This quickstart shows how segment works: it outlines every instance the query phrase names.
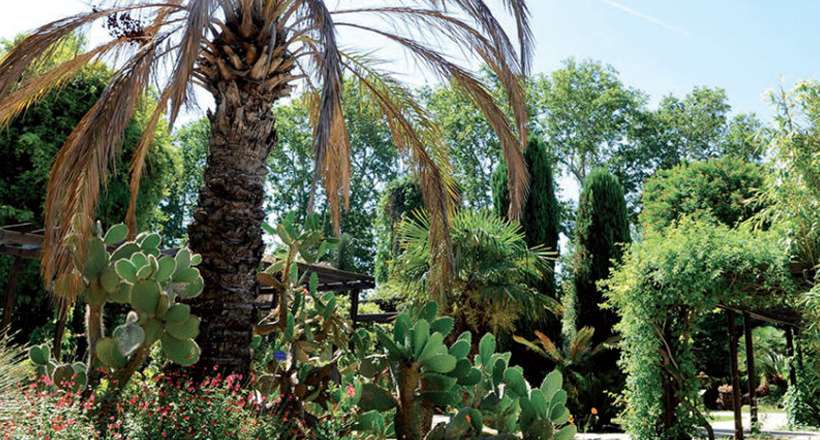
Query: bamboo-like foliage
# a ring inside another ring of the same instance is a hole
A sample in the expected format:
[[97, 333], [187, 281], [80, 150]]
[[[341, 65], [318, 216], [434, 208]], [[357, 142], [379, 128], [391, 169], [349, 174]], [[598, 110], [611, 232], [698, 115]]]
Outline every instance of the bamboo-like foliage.
[[[434, 290], [445, 289], [452, 263], [448, 227], [455, 194], [441, 132], [396, 79], [372, 65], [372, 58], [340, 48], [350, 28], [401, 46], [431, 72], [463, 89], [484, 113], [501, 140], [509, 169], [510, 217], [518, 217], [529, 180], [522, 155], [526, 145], [526, 108], [522, 84], [531, 56], [531, 33], [525, 0], [504, 0], [503, 7], [514, 17], [517, 28], [517, 48], [483, 0], [420, 0], [396, 5], [330, 10], [337, 3], [323, 0], [111, 0], [89, 12], [52, 22], [35, 30], [12, 49], [0, 63], [0, 124], [7, 123], [18, 113], [87, 64], [108, 59], [115, 67], [115, 75], [95, 106], [83, 117], [54, 162], [46, 202], [46, 234], [42, 268], [47, 282], [74, 269], [64, 241], [72, 234], [89, 235], [100, 190], [119, 151], [119, 139], [139, 100], [151, 86], [159, 90], [159, 101], [136, 151], [132, 165], [131, 200], [127, 220], [133, 235], [139, 181], [155, 130], [164, 114], [172, 125], [182, 108], [193, 102], [195, 85], [213, 93], [222, 85], [234, 80], [257, 81], [273, 102], [299, 85], [308, 93], [314, 123], [316, 176], [323, 184], [337, 232], [342, 208], [349, 200], [350, 146], [341, 103], [344, 76], [360, 82], [374, 109], [382, 113], [398, 147], [407, 152], [420, 177], [431, 222], [431, 239], [439, 248], [430, 255], [440, 269]], [[31, 74], [62, 39], [100, 21], [107, 25], [112, 39], [38, 75]], [[496, 74], [508, 96], [511, 120], [472, 72], [454, 61], [454, 55], [435, 48], [441, 40], [448, 40], [464, 54], [474, 54]], [[422, 35], [414, 35], [413, 27], [424, 30]]]

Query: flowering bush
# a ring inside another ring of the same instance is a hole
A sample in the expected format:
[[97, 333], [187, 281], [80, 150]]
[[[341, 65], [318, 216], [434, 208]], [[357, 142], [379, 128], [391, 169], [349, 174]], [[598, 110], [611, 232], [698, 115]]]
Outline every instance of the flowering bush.
[[[7, 418], [0, 420], [0, 431], [5, 439], [29, 438], [34, 439], [83, 439], [94, 438], [96, 433], [90, 413], [94, 405], [94, 397], [84, 400], [80, 394], [72, 390], [64, 390], [52, 386], [47, 376], [43, 376], [41, 380], [19, 388], [18, 392], [13, 394], [13, 402], [10, 397], [6, 414]], [[12, 397], [10, 393], [6, 395]]]
[[95, 419], [99, 401], [95, 392], [85, 396], [79, 393], [50, 386], [47, 376], [21, 389], [15, 410], [9, 419], [0, 422], [0, 430], [5, 438], [60, 439], [87, 439], [92, 438], [119, 439], [229, 439], [288, 438], [281, 423], [269, 414], [265, 414], [266, 404], [265, 399], [249, 387], [241, 385], [241, 376], [229, 376], [224, 378], [219, 375], [198, 383], [183, 379], [175, 379], [159, 375], [152, 378], [146, 378], [131, 385], [116, 406], [114, 414], [110, 416], [102, 433], [95, 430]]

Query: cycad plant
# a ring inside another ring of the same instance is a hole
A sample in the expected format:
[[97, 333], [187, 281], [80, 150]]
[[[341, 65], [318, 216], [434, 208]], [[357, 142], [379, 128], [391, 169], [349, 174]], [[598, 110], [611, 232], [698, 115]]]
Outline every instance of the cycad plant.
[[[474, 100], [494, 128], [504, 148], [511, 198], [510, 213], [517, 217], [526, 191], [527, 175], [522, 153], [526, 144], [526, 108], [521, 80], [528, 70], [531, 37], [525, 0], [504, 0], [502, 4], [517, 26], [517, 42], [513, 42], [483, 0], [421, 0], [381, 4], [316, 0], [171, 0], [162, 2], [108, 0], [86, 12], [45, 24], [17, 44], [0, 62], [0, 124], [5, 123], [51, 89], [64, 82], [85, 65], [103, 59], [113, 59], [116, 70], [103, 94], [67, 139], [51, 169], [45, 208], [46, 237], [42, 261], [46, 282], [74, 269], [64, 241], [72, 233], [91, 236], [95, 206], [110, 169], [120, 152], [120, 139], [140, 97], [155, 86], [159, 103], [134, 154], [131, 185], [132, 197], [127, 221], [133, 234], [137, 191], [153, 134], [164, 113], [172, 124], [183, 107], [194, 100], [193, 88], [202, 88], [213, 96], [216, 106], [208, 113], [211, 124], [209, 150], [199, 202], [188, 231], [191, 249], [204, 257], [201, 268], [206, 284], [203, 295], [193, 303], [195, 312], [203, 318], [201, 341], [203, 369], [219, 363], [225, 370], [248, 371], [255, 279], [264, 248], [261, 234], [267, 156], [276, 143], [276, 123], [271, 107], [299, 85], [307, 92], [315, 138], [316, 181], [322, 182], [336, 228], [349, 192], [349, 144], [341, 102], [344, 73], [359, 84], [368, 106], [383, 115], [397, 147], [406, 152], [418, 174], [430, 219], [430, 233], [436, 270], [428, 285], [436, 296], [445, 290], [452, 268], [448, 217], [455, 195], [441, 133], [410, 91], [376, 65], [371, 54], [341, 47], [346, 42], [359, 43], [365, 34], [390, 47], [400, 47], [433, 73], [452, 82]], [[76, 32], [101, 21], [113, 38], [42, 73], [32, 74], [53, 48]], [[512, 117], [508, 117], [473, 72], [453, 61], [465, 53], [473, 54], [493, 71], [505, 89]], [[71, 302], [76, 292], [63, 299]]]
[[[549, 254], [543, 247], [528, 248], [521, 228], [515, 223], [502, 219], [488, 211], [462, 210], [454, 216], [451, 231], [453, 247], [453, 277], [441, 308], [456, 318], [456, 328], [458, 332], [469, 330], [481, 334], [488, 332], [499, 334], [509, 334], [519, 319], [536, 319], [548, 311], [557, 312], [559, 307], [555, 300], [540, 294], [530, 285], [544, 267]], [[416, 219], [404, 221], [400, 227], [400, 238], [403, 251], [396, 266], [395, 279], [420, 299], [426, 299], [428, 290], [427, 285], [434, 275], [435, 268], [430, 263], [430, 252], [436, 243], [431, 243], [429, 230], [431, 226], [429, 217], [422, 213], [416, 213]]]
[[563, 344], [557, 343], [541, 332], [536, 330], [535, 335], [536, 339], [530, 340], [517, 335], [513, 337], [515, 341], [547, 359], [555, 364], [557, 370], [561, 372], [565, 379], [564, 387], [567, 391], [569, 397], [567, 406], [578, 419], [579, 424], [585, 431], [591, 427], [599, 427], [599, 422], [606, 421], [612, 416], [603, 412], [614, 412], [603, 389], [603, 382], [595, 375], [590, 374], [590, 368], [597, 354], [614, 347], [618, 340], [618, 336], [613, 336], [598, 344], [593, 344], [595, 330], [591, 327], [586, 326], [579, 329]]

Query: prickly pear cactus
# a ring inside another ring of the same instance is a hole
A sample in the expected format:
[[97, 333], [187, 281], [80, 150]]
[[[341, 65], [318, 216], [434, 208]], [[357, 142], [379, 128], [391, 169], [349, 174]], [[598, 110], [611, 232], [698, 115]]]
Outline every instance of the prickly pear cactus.
[[173, 256], [160, 254], [161, 237], [155, 233], [141, 233], [134, 240], [126, 241], [127, 227], [122, 224], [113, 225], [104, 235], [98, 222], [97, 233], [87, 242], [87, 255], [84, 264], [76, 264], [82, 268], [81, 274], [70, 274], [67, 279], [57, 281], [67, 286], [80, 280], [82, 294], [88, 305], [100, 313], [106, 303], [126, 304], [131, 308], [124, 323], [113, 330], [110, 335], [101, 335], [94, 343], [93, 351], [100, 366], [112, 370], [121, 369], [138, 350], [145, 352], [156, 342], [160, 342], [163, 354], [171, 361], [184, 366], [192, 365], [199, 359], [200, 350], [194, 339], [198, 336], [200, 319], [190, 313], [190, 307], [177, 301], [195, 297], [201, 293], [204, 282], [196, 266], [202, 258], [183, 247]]
[[576, 435], [576, 427], [570, 423], [570, 411], [566, 408], [567, 394], [562, 388], [562, 375], [556, 369], [545, 377], [540, 387], [531, 389], [528, 396], [522, 397], [519, 401], [521, 412], [519, 423], [525, 440], [570, 440]]
[[77, 392], [85, 388], [87, 384], [87, 370], [85, 364], [78, 362], [70, 364], [61, 364], [52, 359], [50, 347], [46, 344], [31, 346], [28, 353], [30, 361], [34, 364], [38, 376], [43, 377], [48, 377], [53, 385], [61, 389]]
[[[395, 436], [400, 439], [427, 439], [431, 440], [513, 438], [519, 432], [527, 439], [572, 439], [576, 428], [569, 421], [569, 413], [565, 406], [567, 393], [561, 389], [562, 382], [560, 373], [555, 371], [548, 376], [540, 388], [532, 389], [525, 379], [521, 367], [509, 365], [511, 353], [496, 353], [496, 340], [492, 334], [484, 334], [478, 345], [478, 353], [470, 361], [471, 333], [464, 332], [449, 347], [443, 342], [453, 329], [453, 319], [448, 317], [436, 317], [436, 305], [430, 302], [414, 319], [404, 312], [396, 318], [392, 333], [376, 327], [376, 335], [383, 352], [364, 356], [360, 365], [360, 374], [368, 380], [359, 386], [359, 406], [362, 412], [357, 429], [367, 432], [375, 432], [386, 425], [382, 412], [395, 411], [394, 422]], [[428, 433], [433, 408], [439, 412], [452, 414], [449, 423], [441, 423]], [[495, 429], [499, 434], [492, 436], [481, 433], [484, 425]]]

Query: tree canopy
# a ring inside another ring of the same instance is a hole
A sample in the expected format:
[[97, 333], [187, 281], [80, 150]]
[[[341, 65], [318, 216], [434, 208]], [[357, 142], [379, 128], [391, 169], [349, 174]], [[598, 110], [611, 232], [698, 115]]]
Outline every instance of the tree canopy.
[[643, 228], [662, 230], [685, 216], [697, 216], [708, 217], [717, 222], [733, 227], [750, 218], [761, 209], [760, 204], [754, 197], [764, 188], [765, 172], [761, 165], [730, 156], [678, 165], [671, 169], [661, 170], [646, 182], [642, 198], [643, 208], [640, 218]]

